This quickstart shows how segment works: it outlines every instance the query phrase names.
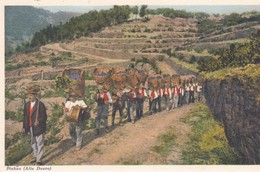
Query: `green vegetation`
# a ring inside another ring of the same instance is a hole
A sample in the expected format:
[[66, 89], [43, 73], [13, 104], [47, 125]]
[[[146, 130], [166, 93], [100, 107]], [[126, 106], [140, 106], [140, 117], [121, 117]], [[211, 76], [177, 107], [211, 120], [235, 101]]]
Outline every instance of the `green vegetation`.
[[20, 109], [16, 112], [10, 111], [5, 111], [5, 119], [9, 119], [15, 121], [22, 122], [23, 120], [23, 111], [24, 110]]
[[223, 80], [230, 77], [235, 75], [239, 77], [237, 78], [243, 79], [244, 76], [250, 77], [254, 79], [255, 78], [256, 80], [259, 75], [260, 77], [260, 64], [251, 64], [244, 67], [232, 68], [224, 68], [220, 70], [214, 72], [206, 73], [202, 73], [206, 79], [219, 79]]
[[50, 25], [36, 33], [34, 35], [30, 45], [32, 47], [37, 47], [46, 44], [50, 42], [54, 42], [70, 40], [84, 36], [88, 36], [92, 32], [98, 32], [103, 28], [115, 24], [119, 24], [127, 21], [129, 18], [131, 12], [136, 10], [136, 6], [132, 9], [129, 5], [122, 6], [114, 5], [113, 9], [96, 11], [97, 10], [90, 11], [78, 17], [72, 17], [69, 22], [55, 26]]
[[159, 136], [158, 139], [159, 144], [153, 147], [152, 150], [157, 153], [164, 157], [166, 156], [170, 153], [173, 146], [175, 144], [176, 138], [177, 137], [175, 133], [173, 128], [171, 128], [170, 131]]
[[181, 60], [177, 58], [171, 58], [171, 60], [175, 62], [177, 64], [181, 66], [186, 69], [190, 70], [194, 72], [198, 72], [197, 65], [196, 63], [194, 64], [187, 63], [182, 60]]
[[17, 143], [18, 139], [19, 140], [19, 144], [15, 144], [8, 152], [8, 153], [5, 157], [5, 163], [7, 166], [12, 165], [13, 165], [26, 156], [32, 152], [32, 149], [29, 144], [30, 143], [30, 139], [29, 135], [22, 133], [16, 133], [11, 140], [9, 139], [8, 138], [6, 144], [5, 142], [7, 148], [9, 147], [11, 143]]
[[182, 121], [191, 125], [192, 125], [192, 132], [187, 147], [183, 150], [182, 155], [182, 159], [184, 164], [212, 164], [210, 165], [217, 164], [241, 164], [242, 162], [240, 157], [237, 152], [236, 152], [230, 147], [226, 138], [225, 133], [223, 127], [219, 123], [215, 121], [210, 112], [208, 107], [203, 103], [196, 103], [195, 108], [184, 118], [182, 118]]
[[207, 18], [206, 17], [201, 19], [198, 23], [198, 32], [203, 34], [207, 34], [215, 32], [216, 30], [221, 31], [221, 33], [231, 32], [231, 28], [227, 28], [230, 26], [233, 26], [238, 25], [242, 23], [258, 21], [260, 20], [260, 14], [256, 14], [248, 16], [247, 17], [242, 14], [234, 13], [230, 13], [232, 14], [226, 15], [218, 22], [211, 20]]
[[56, 135], [60, 132], [61, 128], [61, 124], [60, 119], [63, 114], [63, 110], [61, 106], [56, 103], [52, 103], [54, 104], [51, 104], [52, 108], [52, 112], [51, 117], [48, 121], [47, 124], [47, 131], [45, 144], [46, 146], [59, 142], [61, 138], [57, 137]]
[[159, 74], [160, 71], [157, 65], [155, 60], [149, 60], [148, 58], [142, 57], [142, 59], [131, 59], [131, 61], [135, 61], [135, 65], [138, 65], [136, 64], [141, 63], [146, 64], [146, 63], [151, 65], [151, 66], [157, 75], [158, 74]]
[[67, 53], [65, 54], [60, 56], [56, 56], [55, 58], [55, 56], [50, 58], [49, 63], [50, 61], [51, 66], [53, 67], [57, 66], [60, 62], [68, 60], [69, 61], [71, 61], [73, 58], [71, 53]]
[[64, 90], [58, 89], [60, 90], [50, 90], [46, 92], [45, 93], [42, 97], [44, 98], [59, 97], [65, 97], [65, 95]]
[[260, 41], [259, 37], [251, 37], [251, 41], [249, 43], [239, 44], [231, 44], [229, 49], [225, 49], [220, 53], [220, 57], [217, 59], [200, 59], [198, 62], [198, 69], [199, 71], [212, 72], [223, 68], [230, 67], [243, 67], [249, 64], [256, 64], [260, 63]]
[[123, 159], [119, 161], [119, 164], [124, 165], [143, 165], [141, 164], [143, 163], [138, 160], [132, 158], [130, 159], [123, 160]]

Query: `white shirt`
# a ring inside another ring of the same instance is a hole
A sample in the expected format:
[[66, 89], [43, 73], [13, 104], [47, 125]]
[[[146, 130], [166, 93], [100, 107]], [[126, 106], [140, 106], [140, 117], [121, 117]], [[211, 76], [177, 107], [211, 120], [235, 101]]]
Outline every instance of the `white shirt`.
[[36, 101], [32, 102], [30, 102], [30, 108], [32, 109], [34, 106]]
[[[110, 93], [108, 92], [106, 92], [106, 93], [108, 97], [108, 102], [111, 103], [112, 103], [112, 98]], [[99, 92], [100, 98], [104, 98], [104, 92], [100, 93]]]
[[[170, 99], [172, 96], [171, 88], [167, 88], [164, 88], [164, 95], [167, 95], [168, 94], [169, 91], [169, 95], [168, 95]], [[167, 89], [168, 89], [168, 91], [167, 93]]]
[[86, 108], [87, 106], [83, 100], [76, 100], [75, 102], [69, 101], [66, 102], [65, 107], [69, 109], [69, 112], [73, 106], [77, 106], [77, 105], [83, 108]]
[[[158, 92], [158, 96], [163, 97], [163, 89], [160, 88], [156, 91]], [[159, 94], [161, 91], [161, 95]]]
[[198, 85], [197, 88], [197, 92], [201, 92], [202, 86]]

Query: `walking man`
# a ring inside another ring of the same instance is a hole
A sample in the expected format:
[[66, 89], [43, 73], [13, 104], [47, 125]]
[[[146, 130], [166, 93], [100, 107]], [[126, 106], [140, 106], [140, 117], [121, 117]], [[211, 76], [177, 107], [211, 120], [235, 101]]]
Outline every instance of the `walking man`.
[[29, 101], [25, 103], [24, 107], [23, 120], [23, 127], [25, 134], [30, 133], [31, 139], [31, 146], [33, 150], [33, 158], [30, 163], [37, 163], [37, 165], [42, 165], [42, 159], [44, 151], [44, 134], [46, 130], [46, 123], [47, 119], [46, 108], [43, 102], [36, 98], [37, 89], [33, 86], [28, 88], [27, 93], [28, 99]]
[[138, 88], [137, 87], [135, 91], [136, 95], [136, 115], [137, 119], [139, 119], [143, 117], [143, 111], [144, 105], [144, 101], [147, 96], [146, 90], [144, 86], [142, 85], [141, 84]]
[[156, 113], [156, 107], [158, 95], [156, 89], [155, 88], [151, 88], [149, 91], [149, 93], [148, 93], [151, 104], [150, 114]]
[[179, 94], [178, 91], [177, 85], [175, 85], [172, 90], [173, 100], [172, 109], [179, 107], [178, 106], [178, 97], [179, 99], [178, 94]]
[[97, 108], [96, 125], [96, 135], [99, 135], [100, 124], [102, 117], [104, 121], [105, 132], [106, 130], [107, 134], [109, 132], [108, 125], [108, 112], [109, 104], [112, 103], [112, 99], [110, 93], [103, 88], [104, 87], [100, 85], [98, 86], [97, 101]]
[[157, 100], [158, 108], [158, 112], [161, 112], [161, 100], [163, 96], [163, 89], [160, 87], [159, 86], [157, 90], [158, 96]]
[[122, 100], [121, 101], [122, 96], [122, 92], [118, 90], [114, 90], [112, 93], [112, 99], [113, 103], [112, 108], [112, 126], [114, 126], [115, 115], [117, 110], [119, 111], [120, 119], [119, 123], [122, 127], [124, 125], [122, 121], [123, 117]]
[[170, 108], [170, 100], [172, 96], [171, 88], [170, 88], [168, 83], [165, 83], [165, 85], [163, 93], [164, 98], [165, 102], [166, 110], [169, 110]]
[[82, 134], [84, 121], [83, 117], [87, 114], [86, 113], [87, 106], [83, 100], [78, 100], [76, 94], [72, 92], [72, 93], [69, 94], [69, 98], [64, 107], [64, 114], [68, 115], [74, 107], [78, 106], [80, 109], [79, 114], [79, 118], [74, 122], [70, 122], [69, 125], [69, 132], [72, 139], [73, 145], [74, 146], [76, 146], [76, 150], [78, 151], [81, 149], [82, 143]]

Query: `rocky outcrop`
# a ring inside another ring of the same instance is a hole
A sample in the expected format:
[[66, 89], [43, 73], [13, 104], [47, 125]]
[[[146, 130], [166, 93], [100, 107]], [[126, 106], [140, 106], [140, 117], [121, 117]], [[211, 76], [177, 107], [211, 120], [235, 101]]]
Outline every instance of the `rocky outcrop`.
[[224, 123], [225, 132], [231, 146], [237, 149], [245, 158], [245, 163], [252, 164], [260, 164], [260, 74], [252, 77], [245, 75], [234, 75], [230, 76], [226, 76], [225, 79], [206, 79], [204, 84], [205, 90], [205, 95], [207, 103], [216, 119]]

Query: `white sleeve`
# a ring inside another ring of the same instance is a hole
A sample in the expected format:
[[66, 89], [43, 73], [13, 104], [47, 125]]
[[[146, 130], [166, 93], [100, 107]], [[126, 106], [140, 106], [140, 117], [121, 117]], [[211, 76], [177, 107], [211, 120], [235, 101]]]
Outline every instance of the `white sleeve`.
[[85, 100], [80, 100], [79, 103], [80, 106], [84, 108], [88, 107], [87, 106], [84, 101]]
[[112, 103], [112, 100], [111, 95], [108, 91], [107, 94], [109, 101], [108, 99], [109, 103]]
[[70, 109], [70, 106], [71, 102], [69, 101], [68, 100], [65, 104], [65, 108]]
[[144, 96], [147, 97], [147, 92], [144, 88]]

